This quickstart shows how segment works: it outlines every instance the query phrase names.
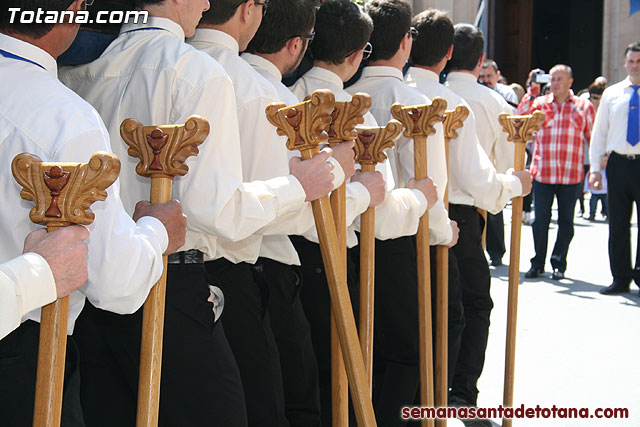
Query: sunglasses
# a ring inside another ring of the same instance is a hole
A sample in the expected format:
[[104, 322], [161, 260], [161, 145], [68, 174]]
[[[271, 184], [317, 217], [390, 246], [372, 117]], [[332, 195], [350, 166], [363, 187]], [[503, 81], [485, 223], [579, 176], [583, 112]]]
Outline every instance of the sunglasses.
[[[361, 59], [365, 60], [369, 58], [372, 53], [373, 49], [373, 48], [370, 42], [367, 42], [363, 49], [362, 47], [363, 53], [363, 58]], [[348, 57], [359, 50], [361, 49], [357, 49], [349, 53], [349, 54], [345, 56]]]

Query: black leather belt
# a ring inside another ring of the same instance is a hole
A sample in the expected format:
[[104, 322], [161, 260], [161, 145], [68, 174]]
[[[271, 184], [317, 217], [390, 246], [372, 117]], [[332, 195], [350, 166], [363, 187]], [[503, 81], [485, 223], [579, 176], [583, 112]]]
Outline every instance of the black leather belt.
[[620, 154], [616, 152], [611, 152], [611, 155], [629, 160], [640, 160], [640, 154], [631, 154], [627, 155], [623, 154]]
[[168, 256], [168, 264], [202, 264], [204, 261], [204, 255], [200, 250], [191, 249], [193, 250], [184, 251], [175, 253]]

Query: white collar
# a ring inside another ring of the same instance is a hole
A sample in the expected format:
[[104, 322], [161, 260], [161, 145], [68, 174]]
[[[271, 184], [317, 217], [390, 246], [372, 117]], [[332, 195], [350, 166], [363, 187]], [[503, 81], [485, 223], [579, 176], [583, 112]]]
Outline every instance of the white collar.
[[188, 39], [189, 42], [201, 42], [219, 45], [229, 50], [239, 53], [239, 45], [237, 40], [230, 35], [222, 31], [208, 28], [197, 28], [193, 37]]
[[183, 28], [177, 23], [167, 18], [149, 16], [146, 23], [126, 23], [121, 26], [120, 34], [144, 30], [151, 30], [158, 29], [167, 31], [173, 34], [180, 39], [184, 41], [185, 35]]
[[386, 66], [366, 66], [362, 72], [362, 78], [377, 77], [391, 77], [404, 81], [402, 71], [394, 67]]
[[303, 78], [308, 77], [327, 82], [334, 86], [336, 86], [342, 89], [344, 88], [344, 83], [340, 77], [335, 73], [327, 69], [316, 66], [313, 66], [308, 72], [303, 75]]
[[263, 70], [267, 72], [279, 81], [283, 80], [282, 79], [282, 75], [278, 67], [273, 63], [267, 59], [258, 55], [253, 54], [245, 52], [241, 54], [241, 58], [251, 65], [259, 69]]
[[477, 79], [473, 74], [466, 72], [450, 72], [447, 76], [447, 81], [466, 81], [473, 82], [477, 83]]
[[34, 64], [57, 77], [57, 64], [55, 59], [48, 53], [42, 49], [32, 44], [1, 33], [0, 34], [0, 49]]
[[439, 75], [434, 72], [430, 70], [423, 68], [413, 66], [409, 68], [408, 73], [414, 76], [417, 76], [424, 79], [437, 82], [439, 83]]

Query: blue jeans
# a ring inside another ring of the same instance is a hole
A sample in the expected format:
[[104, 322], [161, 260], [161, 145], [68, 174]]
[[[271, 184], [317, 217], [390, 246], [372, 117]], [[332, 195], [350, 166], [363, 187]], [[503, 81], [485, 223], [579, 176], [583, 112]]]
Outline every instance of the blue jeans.
[[558, 230], [556, 240], [550, 260], [552, 267], [563, 273], [566, 269], [566, 259], [570, 242], [574, 234], [574, 214], [578, 188], [580, 184], [567, 185], [559, 184], [545, 184], [533, 180], [533, 185], [535, 220], [532, 225], [535, 251], [535, 255], [531, 260], [532, 267], [544, 270], [547, 251], [549, 224], [551, 219], [551, 210], [555, 196], [557, 200], [558, 210]]

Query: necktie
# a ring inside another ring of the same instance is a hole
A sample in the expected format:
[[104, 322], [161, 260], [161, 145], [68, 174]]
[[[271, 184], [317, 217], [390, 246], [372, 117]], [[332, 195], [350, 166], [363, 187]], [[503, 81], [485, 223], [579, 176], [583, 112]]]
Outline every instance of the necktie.
[[633, 147], [639, 142], [640, 138], [640, 114], [639, 110], [640, 104], [640, 98], [638, 94], [638, 90], [640, 87], [640, 85], [632, 85], [633, 93], [631, 96], [629, 104], [627, 136], [627, 140]]

